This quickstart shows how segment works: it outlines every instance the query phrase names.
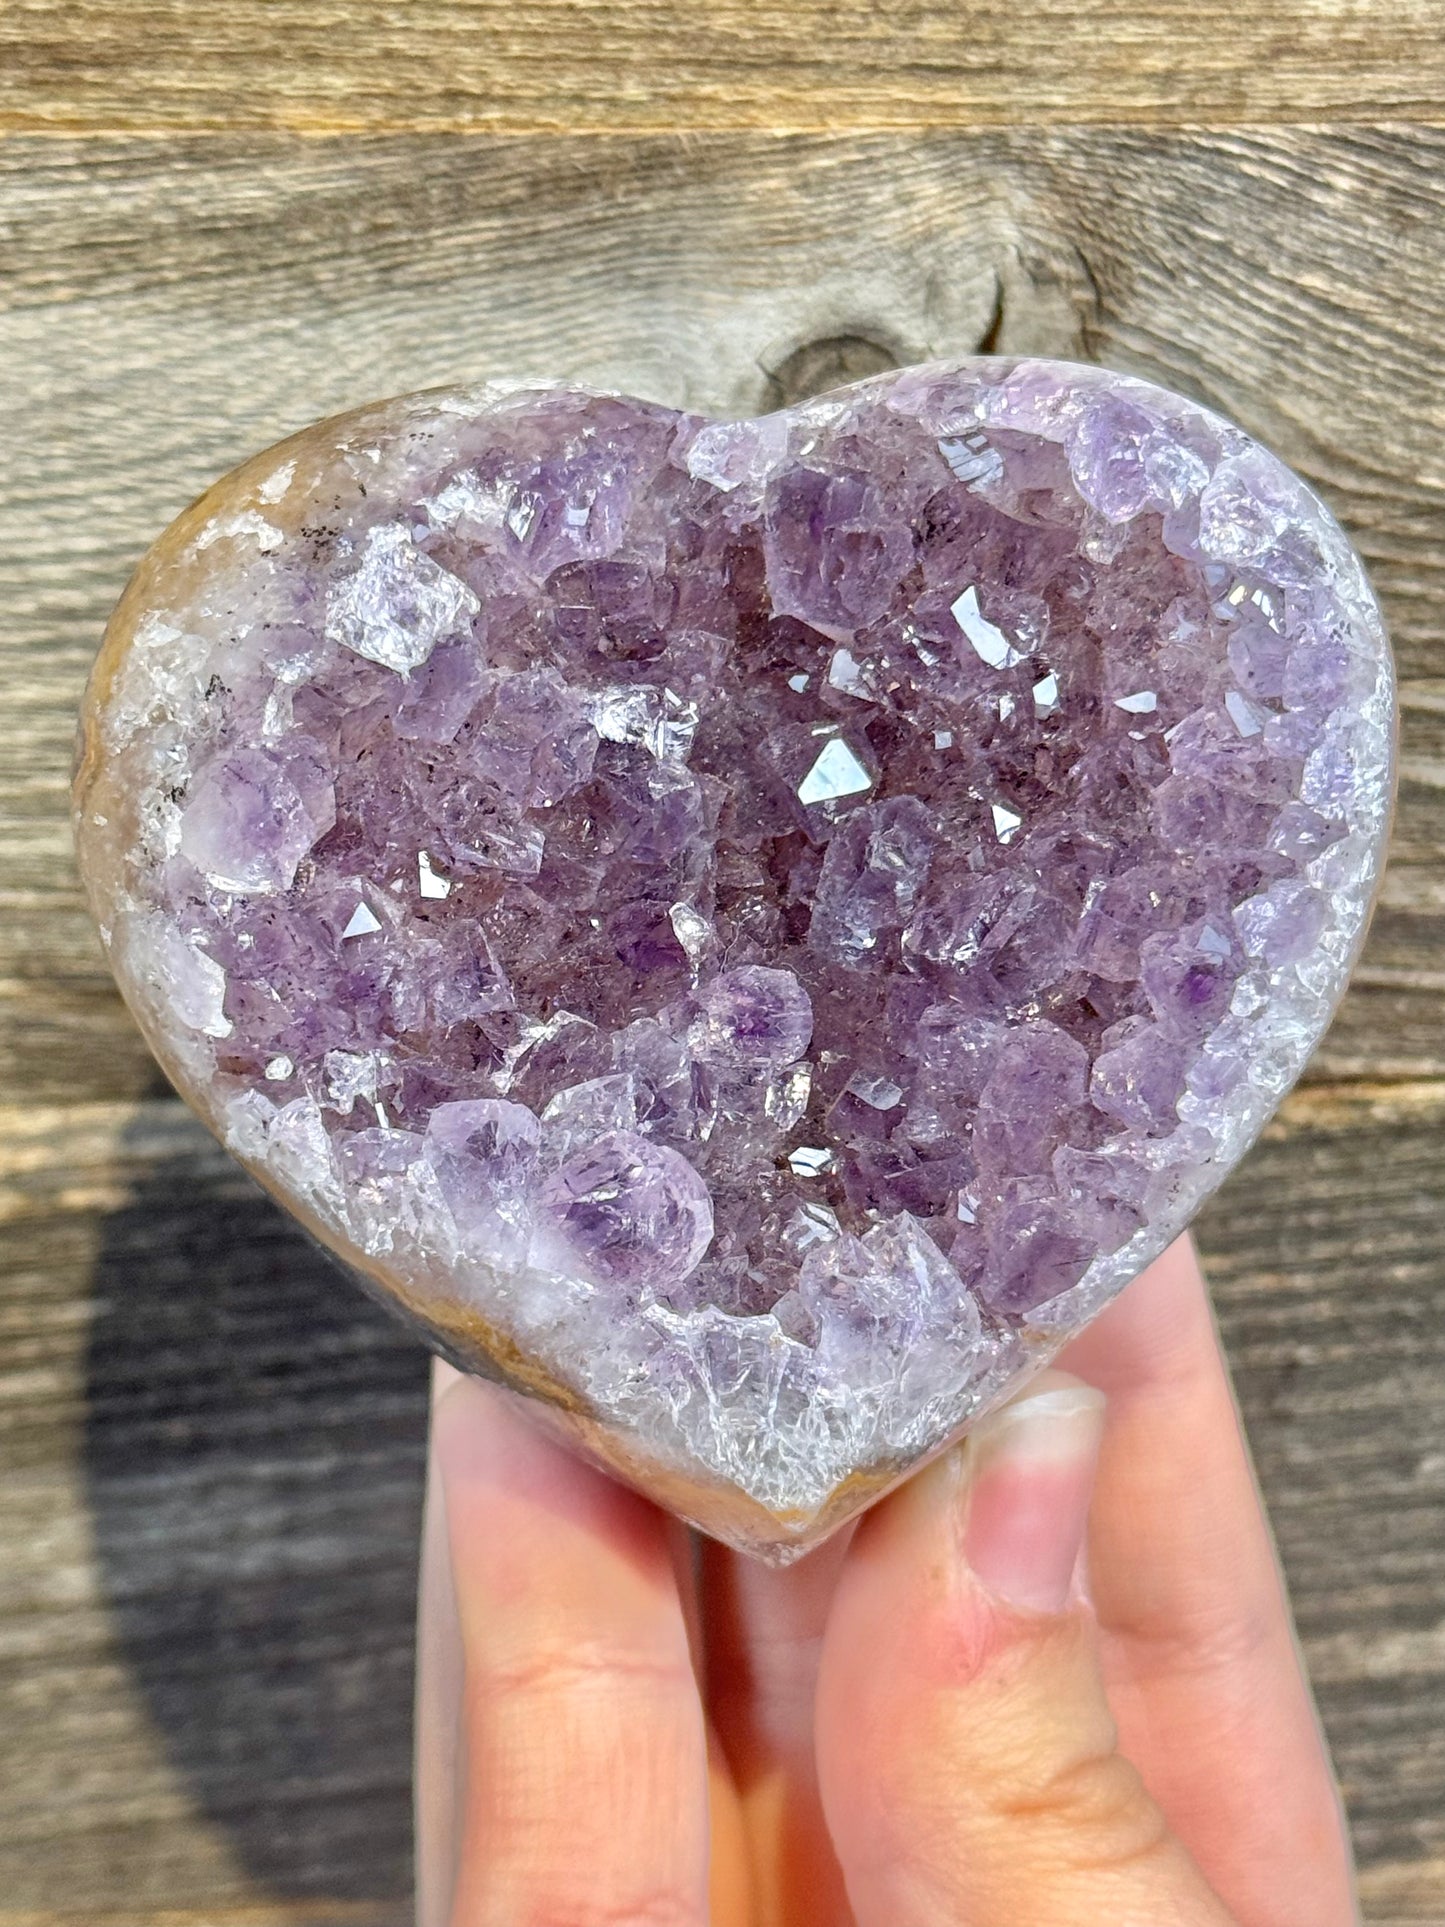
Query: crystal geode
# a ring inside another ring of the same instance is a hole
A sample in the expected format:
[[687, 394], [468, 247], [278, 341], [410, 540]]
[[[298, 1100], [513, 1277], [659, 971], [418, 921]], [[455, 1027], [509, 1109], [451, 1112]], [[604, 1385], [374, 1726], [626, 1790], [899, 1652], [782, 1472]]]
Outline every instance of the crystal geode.
[[1363, 930], [1388, 820], [1392, 729], [1390, 652], [1362, 568], [1326, 509], [1278, 460], [1226, 421], [1146, 383], [1068, 364], [979, 358], [885, 375], [755, 422], [719, 422], [613, 395], [541, 383], [409, 396], [314, 427], [237, 470], [179, 519], [145, 559], [112, 621], [88, 698], [76, 815], [85, 876], [118, 979], [169, 1075], [246, 1166], [455, 1361], [533, 1395], [592, 1455], [719, 1537], [778, 1559], [814, 1543], [1038, 1366], [1175, 1235], [1248, 1146], [1325, 1027]]

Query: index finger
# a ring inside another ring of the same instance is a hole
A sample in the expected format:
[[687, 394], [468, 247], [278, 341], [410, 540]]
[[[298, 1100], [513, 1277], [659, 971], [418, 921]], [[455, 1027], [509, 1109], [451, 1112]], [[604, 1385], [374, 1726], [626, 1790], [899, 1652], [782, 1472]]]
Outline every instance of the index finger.
[[423, 1885], [434, 1917], [458, 1922], [566, 1921], [574, 1927], [653, 1920], [702, 1927], [709, 1917], [709, 1782], [707, 1741], [665, 1516], [546, 1437], [493, 1388], [455, 1376], [438, 1397], [431, 1420], [438, 1530], [445, 1544], [461, 1658], [456, 1738], [455, 1791], [455, 1842], [423, 1836], [443, 1863]]
[[1181, 1238], [1066, 1350], [1059, 1362], [1106, 1393], [1110, 1406], [1087, 1545], [1089, 1588], [1103, 1635], [1106, 1677], [1122, 1745], [1210, 1882], [1243, 1922], [1282, 1927], [1347, 1927], [1357, 1919], [1348, 1842], [1333, 1774], [1297, 1646], [1285, 1591], [1196, 1254]]

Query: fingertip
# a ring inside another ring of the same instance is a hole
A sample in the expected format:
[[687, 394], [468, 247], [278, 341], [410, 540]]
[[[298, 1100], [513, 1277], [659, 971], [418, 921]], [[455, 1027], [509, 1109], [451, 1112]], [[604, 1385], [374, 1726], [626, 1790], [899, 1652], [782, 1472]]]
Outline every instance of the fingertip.
[[1285, 1589], [1206, 1284], [1191, 1240], [1184, 1236], [1163, 1253], [1063, 1354], [1067, 1362], [1109, 1389], [1112, 1411], [1089, 1533], [1089, 1590], [1100, 1625], [1103, 1664], [1124, 1745], [1210, 1881], [1243, 1918], [1272, 1905], [1282, 1921], [1318, 1924], [1353, 1918], [1347, 1828], [1293, 1631]]
[[1051, 1628], [1073, 1601], [1105, 1410], [1103, 1395], [1080, 1379], [1052, 1369], [1036, 1379], [872, 1510], [861, 1523], [841, 1573], [827, 1634], [828, 1690], [843, 1704], [886, 1666], [900, 1673], [891, 1691], [899, 1695], [967, 1690], [1010, 1653], [1051, 1636]]
[[438, 1354], [431, 1357], [431, 1371], [430, 1388], [433, 1402], [437, 1401], [445, 1390], [465, 1375]]
[[1062, 1611], [1081, 1549], [1107, 1406], [1103, 1392], [1075, 1375], [1050, 1368], [1029, 1381], [1016, 1395], [975, 1424], [968, 1434], [881, 1502], [863, 1521], [856, 1536], [863, 1556], [912, 1561], [933, 1551], [932, 1566], [954, 1570], [1013, 1606], [1042, 1611]]
[[460, 1376], [440, 1393], [433, 1411], [432, 1462], [441, 1496], [463, 1659], [454, 1876], [442, 1848], [432, 1889], [453, 1892], [451, 1919], [642, 1919], [665, 1903], [680, 1922], [704, 1919], [707, 1872], [707, 1747], [668, 1520], [651, 1505], [579, 1457], [532, 1419], [514, 1393]]
[[1185, 1232], [1137, 1276], [1061, 1354], [1062, 1366], [1077, 1372], [1117, 1400], [1222, 1373], [1217, 1335], [1207, 1287], [1192, 1236]]
[[1145, 1918], [1219, 1921], [1219, 1911], [1177, 1848], [1136, 1773], [1120, 1755], [1100, 1670], [1096, 1625], [1077, 1584], [1106, 1404], [1098, 1389], [1064, 1372], [1041, 1376], [878, 1508], [861, 1529], [842, 1572], [825, 1641], [817, 1710], [820, 1777], [830, 1826], [859, 1916], [901, 1927], [938, 1919], [1090, 1918], [1091, 1882], [1103, 1878]]
[[492, 1387], [465, 1375], [453, 1372], [450, 1383], [443, 1381], [433, 1402], [429, 1443], [450, 1517], [459, 1503], [473, 1505], [486, 1496], [527, 1495], [548, 1479], [560, 1483], [566, 1470], [550, 1463], [555, 1448], [520, 1415], [509, 1412], [502, 1396]]
[[650, 1587], [674, 1592], [676, 1571], [666, 1518], [651, 1504], [578, 1455], [521, 1406], [515, 1393], [456, 1373], [432, 1408], [432, 1448], [444, 1494], [459, 1591], [468, 1596], [468, 1577], [485, 1561], [487, 1588], [513, 1582], [531, 1589], [535, 1574], [565, 1569], [579, 1572], [603, 1562], [624, 1567]]
[[962, 1551], [972, 1575], [985, 1589], [1015, 1609], [1046, 1614], [1062, 1613], [1071, 1596], [1082, 1551], [1104, 1425], [1106, 1402], [1102, 1393], [1077, 1378], [1055, 1371], [1044, 1374], [981, 1425], [970, 1443], [970, 1472]]
[[[434, 1369], [431, 1426], [431, 1450], [445, 1474], [452, 1480], [478, 1474], [496, 1462], [499, 1456], [517, 1449], [512, 1436], [524, 1422], [519, 1415], [510, 1414], [495, 1388], [437, 1361]], [[520, 1449], [527, 1450], [533, 1442], [523, 1439]], [[535, 1443], [538, 1448], [546, 1443], [537, 1435]]]

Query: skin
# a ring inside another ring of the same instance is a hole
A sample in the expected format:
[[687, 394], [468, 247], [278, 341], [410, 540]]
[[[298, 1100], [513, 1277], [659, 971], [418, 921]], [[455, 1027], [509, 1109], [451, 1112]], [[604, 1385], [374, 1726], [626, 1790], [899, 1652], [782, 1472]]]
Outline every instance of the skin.
[[1341, 1810], [1196, 1258], [1181, 1240], [1071, 1346], [1057, 1372], [821, 1550], [782, 1572], [688, 1538], [666, 1515], [545, 1440], [484, 1386], [437, 1368], [422, 1592], [418, 1737], [419, 1927], [1015, 1927], [1348, 1927], [1359, 1919]]

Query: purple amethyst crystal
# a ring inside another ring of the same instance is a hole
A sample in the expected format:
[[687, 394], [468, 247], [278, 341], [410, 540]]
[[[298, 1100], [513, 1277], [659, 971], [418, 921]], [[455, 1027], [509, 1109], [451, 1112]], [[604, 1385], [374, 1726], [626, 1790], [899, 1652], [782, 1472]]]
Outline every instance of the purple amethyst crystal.
[[589, 1279], [616, 1289], [628, 1306], [643, 1294], [664, 1295], [676, 1289], [697, 1266], [713, 1237], [712, 1201], [707, 1187], [684, 1155], [624, 1129], [598, 1138], [574, 1154], [543, 1182], [537, 1194], [538, 1232], [533, 1245], [541, 1262], [556, 1270], [578, 1269]]
[[718, 975], [703, 987], [698, 998], [699, 1013], [687, 1036], [693, 1053], [699, 1062], [750, 1068], [792, 1064], [804, 1056], [813, 1030], [813, 1016], [808, 994], [797, 977], [790, 971], [750, 965]]
[[459, 1247], [484, 1262], [519, 1264], [525, 1260], [531, 1239], [532, 1218], [530, 1202], [538, 1171], [540, 1132], [538, 1118], [524, 1106], [496, 1098], [440, 1103], [430, 1112], [422, 1154], [435, 1174], [438, 1189], [455, 1226]]
[[1220, 418], [1145, 383], [1083, 367], [997, 359], [935, 365], [878, 378], [759, 422], [719, 423], [611, 395], [538, 385], [406, 398], [309, 431], [237, 472], [158, 543], [117, 614], [91, 692], [76, 812], [86, 877], [119, 978], [164, 1063], [238, 1156], [458, 1355], [564, 1407], [589, 1449], [728, 1538], [773, 1550], [810, 1544], [854, 1504], [935, 1445], [1032, 1369], [1173, 1237], [1258, 1131], [1328, 1021], [1365, 923], [1389, 811], [1392, 688], [1387, 644], [1359, 564], [1324, 507], [1274, 457]]

